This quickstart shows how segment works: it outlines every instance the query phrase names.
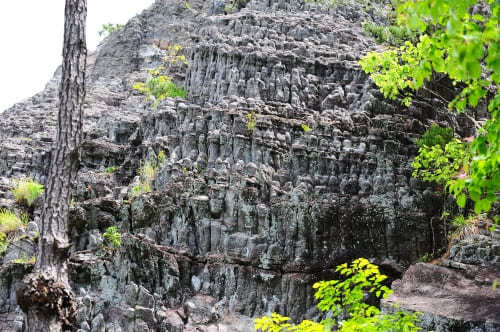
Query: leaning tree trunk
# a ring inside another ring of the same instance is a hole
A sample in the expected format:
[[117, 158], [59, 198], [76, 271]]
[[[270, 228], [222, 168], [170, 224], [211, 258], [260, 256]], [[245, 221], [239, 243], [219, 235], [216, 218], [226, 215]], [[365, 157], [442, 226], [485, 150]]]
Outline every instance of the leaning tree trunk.
[[79, 165], [79, 148], [82, 137], [82, 112], [85, 95], [86, 48], [85, 27], [87, 8], [86, 0], [66, 0], [62, 73], [59, 94], [59, 106], [57, 140], [52, 155], [41, 220], [38, 254], [33, 273], [26, 276], [17, 292], [18, 303], [26, 314], [25, 330], [31, 332], [57, 332], [71, 329], [75, 319], [76, 307], [75, 297], [70, 287], [68, 279], [67, 262], [70, 252], [70, 244], [68, 234], [68, 220], [72, 178], [75, 179]]

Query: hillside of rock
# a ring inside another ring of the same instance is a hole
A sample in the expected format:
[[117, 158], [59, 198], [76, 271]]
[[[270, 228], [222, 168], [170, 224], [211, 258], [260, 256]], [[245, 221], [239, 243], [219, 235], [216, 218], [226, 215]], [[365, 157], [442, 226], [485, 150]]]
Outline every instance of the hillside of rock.
[[[432, 122], [458, 121], [435, 110], [429, 97], [407, 108], [385, 99], [356, 62], [361, 56], [380, 47], [364, 34], [361, 22], [382, 18], [355, 3], [330, 10], [295, 0], [252, 0], [231, 14], [224, 13], [225, 1], [193, 1], [159, 0], [105, 40], [89, 58], [84, 134], [79, 175], [74, 181], [75, 193], [71, 209], [70, 226], [73, 245], [70, 261], [70, 279], [79, 304], [77, 331], [253, 331], [251, 318], [275, 311], [295, 319], [322, 317], [315, 307], [313, 282], [331, 277], [334, 265], [365, 256], [396, 277], [417, 258], [444, 246], [444, 229], [439, 218], [444, 202], [432, 188], [412, 178], [410, 162], [417, 152], [414, 142]], [[17, 209], [10, 191], [14, 179], [26, 175], [45, 183], [55, 134], [57, 115], [57, 91], [60, 74], [58, 70], [42, 92], [2, 113], [0, 120], [0, 208]], [[26, 230], [20, 233], [0, 259], [0, 331], [23, 331], [23, 315], [15, 300], [16, 285], [31, 268], [30, 264], [14, 264], [15, 259], [34, 256], [40, 210], [38, 205]], [[187, 100], [166, 98], [155, 107], [131, 86], [147, 78], [147, 70], [163, 65], [168, 45], [182, 45], [189, 64], [169, 67], [170, 75], [188, 91]], [[166, 157], [153, 180], [151, 192], [135, 196], [131, 192], [139, 181], [138, 171], [146, 162], [157, 159], [161, 151]], [[117, 226], [123, 237], [120, 248], [114, 250], [104, 247], [102, 234], [111, 226]]]

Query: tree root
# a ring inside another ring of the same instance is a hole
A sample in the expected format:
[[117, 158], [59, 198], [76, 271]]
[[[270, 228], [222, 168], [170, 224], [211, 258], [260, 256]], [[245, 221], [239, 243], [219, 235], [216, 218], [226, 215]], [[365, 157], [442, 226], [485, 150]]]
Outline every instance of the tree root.
[[76, 317], [77, 305], [74, 294], [68, 284], [55, 280], [50, 274], [37, 273], [33, 273], [25, 276], [16, 293], [18, 303], [25, 313], [34, 312], [38, 315], [55, 318], [62, 323], [63, 330], [70, 330], [73, 326]]

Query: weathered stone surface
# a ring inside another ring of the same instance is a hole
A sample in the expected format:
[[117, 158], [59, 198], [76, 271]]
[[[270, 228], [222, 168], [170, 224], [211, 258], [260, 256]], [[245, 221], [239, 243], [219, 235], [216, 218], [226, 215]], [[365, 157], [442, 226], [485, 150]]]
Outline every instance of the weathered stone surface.
[[[274, 311], [300, 319], [321, 317], [315, 308], [312, 283], [332, 276], [332, 266], [359, 256], [370, 257], [395, 275], [425, 253], [439, 247], [443, 232], [439, 220], [441, 205], [433, 191], [411, 177], [410, 162], [416, 151], [413, 141], [431, 122], [456, 121], [434, 110], [431, 103], [417, 103], [408, 109], [384, 99], [356, 63], [360, 56], [378, 47], [362, 33], [361, 22], [367, 19], [383, 21], [381, 14], [364, 12], [355, 4], [340, 7], [333, 12], [295, 0], [251, 0], [244, 8], [225, 16], [222, 2], [190, 0], [188, 9], [183, 1], [160, 0], [109, 37], [90, 58], [80, 174], [74, 179], [75, 195], [69, 222], [73, 247], [70, 265], [71, 281], [79, 303], [76, 326], [82, 331], [252, 331], [251, 317]], [[10, 178], [29, 175], [44, 183], [55, 133], [58, 70], [44, 91], [2, 113], [0, 120], [0, 206], [13, 207]], [[180, 43], [186, 51], [190, 66], [176, 65], [169, 68], [170, 75], [188, 90], [188, 101], [167, 99], [154, 108], [132, 86], [133, 82], [146, 80], [147, 69], [162, 65], [167, 46]], [[134, 197], [128, 194], [138, 181], [137, 172], [142, 163], [155, 157], [162, 150], [167, 157], [153, 182], [153, 192]], [[0, 297], [0, 323], [14, 330], [22, 324], [22, 316], [13, 296]], [[10, 267], [1, 271], [0, 294], [13, 294], [19, 274]], [[105, 248], [102, 236], [108, 226], [116, 225], [123, 236], [119, 249]], [[476, 260], [464, 248], [453, 254], [465, 261]], [[246, 115], [253, 112], [256, 124], [251, 130]], [[39, 210], [34, 211], [34, 221], [39, 221]], [[467, 122], [462, 122], [460, 130], [467, 131]], [[105, 170], [116, 165], [115, 173]], [[492, 247], [488, 256], [498, 252]]]
[[422, 320], [420, 324], [425, 330], [438, 332], [453, 331], [474, 331], [481, 332], [500, 331], [500, 292], [492, 287], [494, 282], [500, 280], [500, 263], [495, 261], [491, 253], [491, 248], [498, 246], [500, 242], [492, 237], [478, 235], [468, 240], [455, 242], [450, 251], [450, 257], [439, 265], [425, 264], [421, 263], [411, 266], [405, 273], [401, 280], [396, 280], [392, 285], [394, 292], [383, 304], [384, 310], [392, 311], [392, 305], [397, 304], [401, 308], [411, 311], [418, 311], [423, 313]]

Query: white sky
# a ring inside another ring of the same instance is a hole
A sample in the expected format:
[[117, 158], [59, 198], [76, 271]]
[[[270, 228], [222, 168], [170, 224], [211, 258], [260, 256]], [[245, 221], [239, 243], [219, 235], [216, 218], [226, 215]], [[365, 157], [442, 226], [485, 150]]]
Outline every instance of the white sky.
[[[20, 101], [42, 90], [60, 63], [62, 55], [64, 11], [65, 0], [16, 0], [12, 1], [0, 0], [0, 112]], [[152, 4], [155, 0], [88, 0], [87, 35], [87, 44], [89, 51], [94, 50], [100, 40], [98, 33], [104, 23], [125, 23], [131, 18]]]

